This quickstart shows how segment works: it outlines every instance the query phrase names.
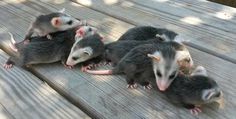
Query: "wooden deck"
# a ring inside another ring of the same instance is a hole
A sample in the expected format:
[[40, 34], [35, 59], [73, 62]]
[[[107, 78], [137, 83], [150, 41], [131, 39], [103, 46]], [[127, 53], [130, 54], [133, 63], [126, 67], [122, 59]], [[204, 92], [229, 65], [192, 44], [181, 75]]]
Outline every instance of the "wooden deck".
[[28, 71], [15, 67], [7, 71], [0, 66], [0, 118], [33, 119], [37, 118], [44, 119], [60, 118], [65, 119], [95, 118], [120, 119], [184, 119], [236, 119], [236, 84], [236, 22], [236, 9], [203, 0], [104, 0], [74, 0], [70, 1], [62, 0], [44, 0], [40, 1], [36, 0], [2, 0], [0, 3], [0, 40], [0, 65], [4, 64], [8, 55], [5, 53], [12, 54], [8, 46], [10, 38], [7, 32], [12, 32], [18, 41], [21, 41], [30, 23], [36, 16], [40, 14], [58, 10], [62, 8], [66, 8], [66, 12], [75, 17], [87, 20], [89, 24], [98, 28], [107, 41], [115, 41], [128, 29], [138, 25], [151, 25], [159, 27], [165, 27], [179, 33], [189, 40], [187, 45], [195, 63], [206, 67], [210, 76], [215, 79], [223, 90], [225, 99], [225, 108], [221, 110], [215, 109], [211, 104], [203, 108], [203, 113], [197, 116], [191, 115], [188, 110], [174, 106], [166, 100], [164, 96], [154, 90], [148, 91], [140, 88], [133, 90], [126, 89], [126, 82], [122, 76], [95, 76], [86, 74], [81, 72], [79, 66], [72, 70], [66, 69], [59, 63], [36, 65], [32, 67]]

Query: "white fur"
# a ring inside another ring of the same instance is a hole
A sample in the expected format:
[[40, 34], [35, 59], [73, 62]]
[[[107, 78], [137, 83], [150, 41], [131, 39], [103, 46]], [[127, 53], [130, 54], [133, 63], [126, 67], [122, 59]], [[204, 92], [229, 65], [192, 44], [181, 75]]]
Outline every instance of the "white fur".
[[[80, 48], [76, 50], [71, 52], [67, 60], [66, 64], [68, 65], [72, 65], [72, 66], [77, 64], [78, 63], [84, 62], [85, 61], [89, 59], [93, 53], [93, 49], [90, 47], [83, 47], [85, 48]], [[80, 57], [76, 60], [73, 60], [73, 57]]]
[[[162, 53], [161, 53], [157, 51], [153, 53], [152, 56], [156, 56], [160, 57], [160, 60], [159, 61], [153, 60], [153, 68], [155, 76], [157, 82], [156, 82], [158, 86], [158, 82], [162, 84], [160, 85], [164, 86], [162, 85], [164, 84], [168, 87], [172, 81], [173, 80], [169, 80], [169, 76], [175, 71], [177, 70], [177, 72], [175, 73], [177, 73], [179, 68], [178, 67], [177, 60], [173, 59], [171, 63], [171, 66], [169, 70], [166, 70], [165, 65], [166, 67], [167, 63], [170, 63], [165, 61], [167, 60], [164, 60]], [[158, 76], [156, 71], [159, 70], [162, 75], [162, 77], [160, 77]], [[157, 87], [162, 90], [163, 89], [164, 91], [166, 87], [160, 87], [161, 86]]]
[[179, 61], [183, 60], [187, 58], [191, 59], [190, 60], [190, 66], [194, 66], [192, 65], [194, 64], [191, 56], [189, 52], [190, 51], [184, 50], [186, 51], [176, 51], [176, 60]]
[[198, 75], [208, 76], [207, 71], [203, 66], [197, 66], [195, 70], [191, 73], [191, 76]]

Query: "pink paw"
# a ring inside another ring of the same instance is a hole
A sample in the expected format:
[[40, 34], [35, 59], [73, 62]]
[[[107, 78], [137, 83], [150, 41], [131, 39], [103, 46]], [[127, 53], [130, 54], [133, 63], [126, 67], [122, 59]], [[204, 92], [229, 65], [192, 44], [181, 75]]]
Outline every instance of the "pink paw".
[[52, 36], [50, 35], [46, 35], [47, 39], [52, 40]]
[[64, 64], [64, 67], [69, 69], [73, 69], [74, 67], [75, 66], [69, 65]]
[[4, 64], [3, 66], [5, 69], [9, 69], [13, 67], [13, 64]]
[[24, 45], [26, 45], [30, 43], [30, 40], [26, 39], [28, 40], [24, 40], [23, 44], [24, 42]]
[[135, 89], [139, 86], [135, 83], [133, 84], [128, 84], [127, 87], [129, 89]]
[[152, 85], [150, 84], [143, 86], [144, 89], [151, 90], [152, 89]]
[[190, 113], [194, 115], [199, 115], [197, 114], [202, 112], [200, 108], [199, 107], [195, 107], [192, 109], [190, 109]]

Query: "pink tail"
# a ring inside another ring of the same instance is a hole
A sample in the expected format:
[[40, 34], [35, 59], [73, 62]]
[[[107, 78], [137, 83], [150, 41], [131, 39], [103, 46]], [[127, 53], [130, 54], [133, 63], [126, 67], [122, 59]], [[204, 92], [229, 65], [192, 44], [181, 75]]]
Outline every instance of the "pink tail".
[[112, 74], [112, 70], [86, 70], [85, 72], [92, 74], [99, 75], [108, 75]]

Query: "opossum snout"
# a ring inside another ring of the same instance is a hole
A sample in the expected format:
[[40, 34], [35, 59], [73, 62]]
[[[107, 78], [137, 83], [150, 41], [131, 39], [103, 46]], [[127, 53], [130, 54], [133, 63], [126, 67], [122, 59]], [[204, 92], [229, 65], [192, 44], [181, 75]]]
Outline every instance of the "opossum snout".
[[169, 81], [165, 80], [157, 80], [157, 82], [156, 82], [158, 87], [160, 91], [164, 91], [169, 87], [170, 83]]

